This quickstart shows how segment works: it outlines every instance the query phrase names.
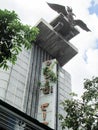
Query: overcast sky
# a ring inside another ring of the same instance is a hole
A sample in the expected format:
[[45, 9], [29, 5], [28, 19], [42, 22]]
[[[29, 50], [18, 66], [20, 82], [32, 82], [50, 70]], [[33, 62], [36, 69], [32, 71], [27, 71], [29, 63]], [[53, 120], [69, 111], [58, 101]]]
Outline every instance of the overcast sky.
[[67, 6], [71, 6], [73, 9], [74, 14], [76, 14], [76, 19], [80, 19], [84, 21], [90, 29], [93, 32], [86, 32], [81, 29], [78, 27], [80, 34], [78, 35], [70, 41], [70, 42], [78, 48], [79, 52], [76, 56], [67, 63], [63, 68], [65, 69], [71, 74], [72, 78], [72, 87], [73, 91], [79, 94], [81, 94], [83, 91], [83, 84], [84, 78], [90, 78], [93, 76], [98, 76], [98, 0], [0, 0], [0, 8], [2, 9], [15, 10], [15, 11], [19, 16], [20, 20], [21, 18], [22, 23], [27, 24], [34, 26], [39, 19], [42, 18], [43, 18], [48, 22], [52, 21], [57, 15], [57, 13], [50, 8], [49, 7], [46, 2], [55, 3], [63, 5], [66, 7]]

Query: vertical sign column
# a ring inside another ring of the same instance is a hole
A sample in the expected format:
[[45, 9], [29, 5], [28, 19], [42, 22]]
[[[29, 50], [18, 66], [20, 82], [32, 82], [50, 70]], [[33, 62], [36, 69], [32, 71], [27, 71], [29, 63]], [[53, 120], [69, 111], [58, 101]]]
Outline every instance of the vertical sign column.
[[56, 90], [57, 84], [57, 67], [56, 60], [48, 60], [50, 61], [43, 62], [42, 66], [41, 75], [40, 88], [39, 99], [38, 112], [37, 119], [44, 124], [54, 129], [55, 127], [56, 117], [55, 119], [56, 115], [55, 117], [56, 113], [56, 92], [57, 88]]

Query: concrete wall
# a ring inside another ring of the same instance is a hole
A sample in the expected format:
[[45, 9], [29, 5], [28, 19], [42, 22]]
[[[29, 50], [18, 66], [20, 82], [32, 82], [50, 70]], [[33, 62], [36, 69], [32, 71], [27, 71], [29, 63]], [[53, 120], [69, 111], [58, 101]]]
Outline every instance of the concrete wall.
[[31, 116], [36, 118], [37, 117], [38, 107], [39, 93], [39, 89], [40, 89], [38, 84], [39, 84], [41, 74], [41, 70], [42, 62], [53, 58], [45, 51], [36, 45], [33, 45], [33, 47], [31, 55], [30, 65], [28, 79], [27, 83], [26, 92], [25, 99], [24, 108], [27, 114]]
[[[43, 74], [43, 68], [47, 67], [46, 66], [46, 64], [47, 60], [46, 62], [43, 62], [41, 72], [41, 84], [40, 88], [41, 88], [39, 92], [39, 101], [38, 108], [37, 119], [41, 122], [48, 125], [50, 128], [55, 129], [56, 121], [56, 115], [55, 117], [56, 113], [56, 101], [57, 81], [54, 83], [53, 83], [49, 81], [50, 89], [48, 94], [44, 94], [43, 92], [43, 88], [45, 88], [45, 86], [46, 80], [44, 75]], [[55, 64], [56, 60], [55, 59], [53, 60], [48, 61], [50, 62], [51, 62], [51, 65], [50, 66], [54, 65], [52, 69], [52, 70], [55, 74], [56, 76], [57, 74], [57, 64]], [[45, 109], [44, 107], [45, 105]]]

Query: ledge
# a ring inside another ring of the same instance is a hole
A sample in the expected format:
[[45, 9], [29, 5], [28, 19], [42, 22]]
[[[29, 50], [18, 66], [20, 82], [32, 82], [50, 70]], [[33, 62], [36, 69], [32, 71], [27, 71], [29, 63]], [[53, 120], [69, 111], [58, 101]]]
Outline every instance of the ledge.
[[[78, 52], [77, 48], [70, 43], [65, 37], [69, 37], [67, 35], [67, 31], [70, 38], [70, 40], [73, 36], [69, 35], [71, 31], [72, 33], [71, 28], [70, 26], [70, 29], [65, 27], [66, 24], [66, 26], [68, 25], [69, 27], [68, 21], [60, 14], [61, 15], [56, 18], [56, 19], [51, 22], [51, 25], [47, 23], [44, 19], [42, 19], [35, 25], [39, 28], [40, 32], [37, 38], [36, 43], [37, 44], [54, 58], [56, 58], [60, 65], [62, 66], [64, 65], [78, 53]], [[63, 20], [64, 27], [63, 29], [62, 25], [60, 25], [57, 27], [56, 28], [56, 23], [59, 19], [59, 22], [62, 22]], [[74, 36], [77, 35], [79, 32], [75, 29], [73, 28], [72, 30], [74, 30], [73, 32]], [[60, 31], [56, 31], [58, 30], [60, 29]], [[64, 22], [65, 19], [65, 24]]]

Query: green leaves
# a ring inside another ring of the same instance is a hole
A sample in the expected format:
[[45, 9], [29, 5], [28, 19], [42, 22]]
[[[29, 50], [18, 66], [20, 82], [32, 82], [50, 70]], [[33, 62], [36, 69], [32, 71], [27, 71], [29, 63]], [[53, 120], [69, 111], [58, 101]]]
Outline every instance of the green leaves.
[[[27, 49], [30, 49], [31, 47], [31, 43], [36, 40], [36, 37], [39, 32], [39, 29], [35, 27], [32, 27], [27, 25], [23, 25], [20, 21], [20, 19], [19, 19], [17, 14], [13, 11], [4, 10], [0, 10], [0, 67], [3, 67], [3, 69], [8, 68], [8, 64], [7, 63], [8, 61], [12, 63], [12, 64], [16, 64], [15, 63], [17, 59], [17, 55], [21, 52], [23, 47]], [[7, 67], [4, 67], [5, 66]]]
[[52, 66], [45, 66], [47, 67], [43, 68], [43, 73], [50, 81], [55, 83], [57, 81], [57, 77], [53, 71], [51, 67]]
[[84, 89], [86, 89], [86, 90], [82, 96], [82, 99], [86, 102], [93, 101], [94, 102], [98, 101], [98, 77], [93, 77], [92, 80], [87, 80], [89, 79], [85, 80], [84, 85]]
[[[61, 103], [63, 107], [65, 112], [66, 112], [66, 116], [64, 118], [64, 116], [60, 114], [59, 117], [60, 117], [62, 129], [68, 128], [72, 128], [74, 130], [97, 130], [98, 126], [98, 77], [93, 77], [91, 80], [87, 79], [86, 79], [84, 83], [84, 87], [85, 91], [81, 97], [81, 100], [76, 99], [72, 98], [71, 100], [65, 100], [65, 101]], [[70, 95], [75, 96], [77, 96], [74, 93]]]

